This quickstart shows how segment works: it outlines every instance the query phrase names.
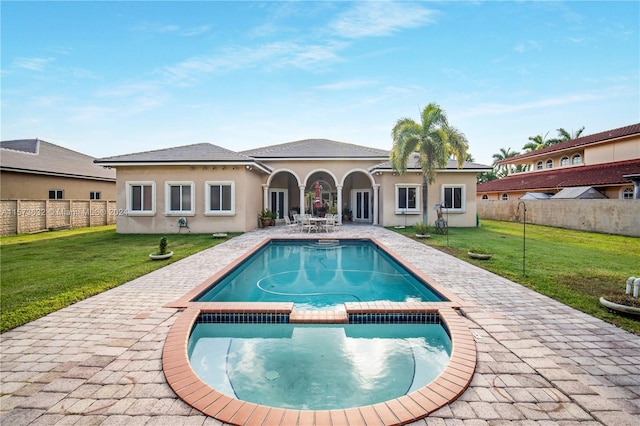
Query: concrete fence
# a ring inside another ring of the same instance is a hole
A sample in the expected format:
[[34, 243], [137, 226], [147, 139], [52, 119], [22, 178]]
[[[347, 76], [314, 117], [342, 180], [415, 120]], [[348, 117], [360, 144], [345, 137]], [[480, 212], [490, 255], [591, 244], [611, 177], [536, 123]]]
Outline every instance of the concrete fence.
[[117, 212], [115, 200], [0, 200], [0, 236], [13, 235], [23, 233], [32, 233], [46, 230], [76, 228], [115, 224]]
[[557, 200], [528, 200], [523, 202], [517, 200], [510, 201], [478, 200], [477, 205], [477, 211], [480, 219], [489, 219], [511, 221], [524, 219], [522, 202], [526, 207], [526, 222], [541, 225], [586, 231], [640, 237], [640, 200], [636, 199], [627, 200], [615, 199], [559, 199]]

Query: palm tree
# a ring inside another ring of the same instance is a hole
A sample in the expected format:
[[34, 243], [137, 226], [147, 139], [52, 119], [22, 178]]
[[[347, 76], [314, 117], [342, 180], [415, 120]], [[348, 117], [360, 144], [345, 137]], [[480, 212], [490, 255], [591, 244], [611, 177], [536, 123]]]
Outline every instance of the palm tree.
[[389, 157], [392, 168], [402, 176], [407, 172], [407, 162], [413, 153], [417, 153], [423, 177], [422, 190], [422, 200], [423, 222], [428, 222], [428, 185], [434, 184], [438, 169], [445, 167], [449, 158], [454, 157], [458, 162], [458, 167], [461, 168], [467, 155], [468, 142], [464, 134], [454, 127], [450, 126], [445, 113], [438, 104], [432, 102], [425, 107], [421, 114], [421, 124], [410, 118], [404, 118], [398, 119], [392, 130], [393, 147]]
[[570, 133], [566, 130], [563, 128], [556, 129], [559, 135], [558, 142], [562, 142], [570, 140], [575, 139], [581, 136], [581, 135], [585, 129], [584, 125], [583, 127], [572, 133]]
[[527, 152], [529, 152], [541, 149], [549, 145], [547, 138], [548, 132], [544, 136], [538, 135], [527, 138], [531, 141], [522, 147]]
[[521, 153], [516, 151], [511, 151], [511, 148], [503, 149], [505, 148], [500, 148], [500, 152], [492, 155], [493, 160], [494, 158], [493, 164], [492, 164], [496, 172], [496, 176], [503, 177], [508, 175], [516, 169], [512, 167], [511, 168], [506, 165], [498, 165], [499, 162], [504, 160], [515, 156]]
[[537, 135], [529, 138], [530, 142], [523, 146], [523, 148], [526, 152], [530, 152], [570, 140], [580, 137], [585, 128], [584, 126], [573, 133], [569, 133], [566, 129], [562, 128], [557, 129], [558, 134], [558, 138], [547, 139], [548, 131], [545, 136]]

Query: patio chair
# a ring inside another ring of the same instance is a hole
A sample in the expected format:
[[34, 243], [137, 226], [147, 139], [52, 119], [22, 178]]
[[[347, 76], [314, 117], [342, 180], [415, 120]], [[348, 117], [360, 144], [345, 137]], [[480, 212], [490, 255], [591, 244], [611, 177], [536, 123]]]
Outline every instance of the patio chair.
[[311, 221], [311, 216], [306, 214], [302, 215], [301, 216], [302, 231], [306, 230], [310, 233], [312, 230], [317, 232], [318, 228], [316, 224], [315, 223]]
[[322, 229], [327, 232], [333, 232], [335, 229], [335, 215], [333, 214], [329, 214], [325, 215], [325, 220], [321, 225]]
[[288, 232], [290, 232], [294, 231], [298, 228], [298, 224], [291, 221], [287, 215], [285, 215], [284, 218], [286, 227]]

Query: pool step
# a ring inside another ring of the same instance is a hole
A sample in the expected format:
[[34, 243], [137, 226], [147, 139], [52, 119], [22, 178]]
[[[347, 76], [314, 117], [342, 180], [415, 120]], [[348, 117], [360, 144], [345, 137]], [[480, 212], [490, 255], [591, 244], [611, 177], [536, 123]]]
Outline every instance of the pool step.
[[348, 314], [344, 311], [297, 311], [295, 310], [290, 313], [289, 322], [293, 323], [348, 323]]

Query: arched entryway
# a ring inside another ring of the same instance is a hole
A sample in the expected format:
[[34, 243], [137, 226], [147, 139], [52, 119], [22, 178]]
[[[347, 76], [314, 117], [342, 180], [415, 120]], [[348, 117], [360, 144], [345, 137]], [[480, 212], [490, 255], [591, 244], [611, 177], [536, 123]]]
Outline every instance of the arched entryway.
[[263, 187], [264, 193], [264, 208], [276, 212], [277, 220], [284, 219], [285, 214], [291, 217], [294, 212], [299, 212], [301, 208], [299, 193], [299, 179], [295, 172], [288, 170], [282, 170], [274, 173]]
[[365, 170], [353, 170], [346, 174], [342, 183], [343, 215], [349, 214], [350, 220], [356, 223], [366, 223], [378, 225], [378, 192], [379, 186], [374, 180], [370, 173]]
[[338, 214], [339, 206], [339, 189], [333, 174], [325, 170], [318, 170], [309, 174], [306, 180], [304, 188], [304, 198], [305, 212], [313, 215], [323, 217], [326, 213]]

